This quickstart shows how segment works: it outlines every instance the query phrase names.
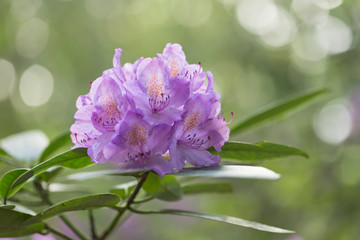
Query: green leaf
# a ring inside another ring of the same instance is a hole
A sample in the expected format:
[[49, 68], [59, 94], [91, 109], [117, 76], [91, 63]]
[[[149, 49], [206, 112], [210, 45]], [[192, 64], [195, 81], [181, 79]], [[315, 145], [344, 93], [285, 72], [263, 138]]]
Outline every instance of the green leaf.
[[252, 115], [246, 119], [237, 124], [236, 126], [231, 128], [231, 135], [236, 133], [241, 132], [247, 129], [274, 119], [283, 117], [284, 115], [309, 103], [319, 96], [327, 92], [327, 89], [320, 89], [322, 90], [317, 90], [304, 93], [300, 95], [271, 105], [266, 107], [262, 110]]
[[183, 195], [183, 192], [181, 187], [179, 183], [176, 179], [175, 176], [171, 175], [170, 174], [166, 175], [162, 178], [158, 175], [154, 173], [150, 172], [147, 178], [142, 187], [148, 194], [153, 196], [161, 200], [168, 201], [175, 201], [181, 199]]
[[41, 221], [37, 221], [32, 223], [26, 223], [27, 220], [34, 216], [27, 214], [19, 212], [4, 208], [0, 208], [0, 237], [4, 238], [7, 237], [19, 237], [29, 235], [36, 233], [40, 233], [45, 228], [45, 224]]
[[39, 161], [40, 163], [47, 159], [47, 158], [57, 150], [62, 147], [70, 144], [71, 143], [70, 132], [65, 132], [50, 142], [49, 144], [42, 153], [39, 159]]
[[31, 177], [36, 176], [42, 173], [48, 169], [52, 167], [58, 166], [65, 167], [73, 169], [79, 169], [93, 164], [90, 158], [87, 154], [87, 148], [76, 148], [54, 157], [46, 161], [41, 163], [26, 171], [18, 177], [16, 179], [12, 179], [13, 181], [11, 185], [7, 185], [9, 188], [2, 190], [6, 192], [3, 198], [6, 199], [16, 193]]
[[124, 199], [128, 197], [131, 193], [132, 191], [138, 183], [138, 181], [132, 181], [130, 182], [129, 182], [121, 184], [114, 186], [115, 187], [111, 190], [111, 194], [112, 193], [116, 194], [121, 197], [120, 198]]
[[237, 142], [228, 142], [224, 144], [221, 152], [217, 152], [213, 149], [210, 150], [211, 153], [220, 155], [221, 158], [234, 159], [234, 160], [249, 161], [264, 160], [284, 157], [293, 156], [300, 156], [308, 158], [307, 154], [301, 150], [293, 147], [284, 145], [267, 142], [261, 142], [256, 144]]
[[208, 183], [198, 183], [190, 184], [183, 186], [182, 187], [184, 194], [190, 194], [209, 193], [231, 193], [232, 191], [232, 187], [231, 183], [227, 182], [210, 182]]
[[135, 170], [99, 170], [95, 171], [81, 172], [70, 175], [66, 177], [70, 180], [76, 180], [81, 181], [100, 177], [107, 176], [136, 176], [134, 177], [141, 175], [146, 172], [150, 171], [150, 169], [137, 169]]
[[49, 207], [29, 221], [30, 222], [47, 219], [65, 212], [73, 211], [86, 210], [95, 208], [108, 207], [112, 207], [119, 203], [120, 199], [116, 194], [105, 193], [107, 194], [96, 194], [78, 198], [73, 199], [61, 202]]
[[4, 174], [0, 180], [0, 196], [4, 199], [6, 199], [6, 195], [7, 196], [13, 182], [23, 174], [28, 171], [28, 169], [22, 168], [17, 168], [19, 169], [14, 169]]
[[267, 225], [234, 217], [219, 215], [211, 214], [207, 214], [189, 211], [173, 210], [161, 210], [163, 211], [155, 212], [144, 212], [146, 213], [163, 214], [167, 214], [185, 216], [193, 217], [212, 220], [223, 222], [240, 226], [251, 228], [262, 231], [270, 232], [275, 233], [294, 233], [294, 231], [284, 229]]
[[228, 165], [224, 166], [207, 167], [201, 168], [185, 168], [176, 174], [180, 176], [197, 177], [223, 178], [236, 178], [257, 179], [261, 179], [272, 180], [279, 179], [280, 175], [266, 168], [262, 167], [254, 166], [249, 166]]

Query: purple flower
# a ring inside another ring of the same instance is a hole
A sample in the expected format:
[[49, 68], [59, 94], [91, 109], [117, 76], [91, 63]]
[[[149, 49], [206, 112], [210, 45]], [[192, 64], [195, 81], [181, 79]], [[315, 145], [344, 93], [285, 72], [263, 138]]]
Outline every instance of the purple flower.
[[102, 147], [111, 139], [111, 137], [115, 132], [115, 126], [124, 118], [123, 114], [134, 107], [132, 100], [130, 95], [126, 95], [126, 90], [122, 88], [116, 81], [105, 75], [92, 82], [90, 93], [88, 95], [80, 96], [77, 101], [78, 110], [75, 115], [75, 122], [71, 127], [71, 137], [75, 145], [74, 147], [88, 147], [88, 153], [92, 158], [95, 163], [99, 163], [106, 162], [101, 151], [97, 150]]
[[136, 72], [136, 81], [127, 83], [126, 86], [134, 97], [136, 105], [136, 107], [142, 111], [146, 119], [150, 122], [156, 124], [164, 123], [170, 125], [181, 118], [182, 108], [189, 96], [189, 84], [185, 79], [176, 77], [170, 79], [170, 74], [169, 70], [162, 59], [158, 57], [159, 58], [146, 58], [140, 62]]
[[162, 156], [168, 149], [168, 141], [170, 134], [170, 125], [162, 124], [154, 126], [145, 120], [144, 119], [142, 114], [140, 113], [129, 111], [122, 122], [122, 123], [118, 125], [116, 131], [117, 133], [112, 140], [110, 144], [106, 146], [104, 150], [105, 158], [115, 162], [120, 162], [120, 169], [151, 169], [158, 173], [161, 176], [172, 172], [172, 167], [169, 160]]
[[209, 94], [205, 95], [199, 94], [193, 96], [186, 104], [184, 108], [185, 110], [181, 121], [176, 122], [172, 131], [172, 137], [169, 150], [172, 163], [174, 168], [181, 169], [184, 167], [185, 161], [190, 164], [196, 167], [213, 166], [219, 165], [220, 159], [219, 155], [213, 155], [206, 150], [213, 146], [218, 152], [221, 151], [221, 147], [229, 138], [229, 129], [227, 126], [231, 121], [228, 124], [222, 117], [222, 115], [218, 116], [220, 108], [220, 104], [216, 98], [216, 94]]
[[[214, 91], [214, 78], [210, 71], [204, 72], [200, 64], [188, 64], [181, 45], [168, 43], [162, 53], [153, 58], [141, 58], [132, 63], [126, 63], [122, 66], [120, 60], [122, 49], [116, 49], [113, 61], [113, 67], [104, 71], [101, 77], [92, 82], [90, 92], [78, 98], [76, 104], [78, 109], [75, 115], [75, 122], [71, 127], [71, 137], [75, 147], [88, 147], [88, 154], [96, 164], [110, 161], [118, 163], [120, 169], [150, 169], [162, 176], [172, 172], [173, 168], [181, 169], [186, 162], [197, 167], [219, 165], [220, 157], [207, 151], [211, 146], [218, 152], [229, 138], [229, 129], [220, 112], [219, 94]], [[163, 156], [170, 154], [171, 161]]]

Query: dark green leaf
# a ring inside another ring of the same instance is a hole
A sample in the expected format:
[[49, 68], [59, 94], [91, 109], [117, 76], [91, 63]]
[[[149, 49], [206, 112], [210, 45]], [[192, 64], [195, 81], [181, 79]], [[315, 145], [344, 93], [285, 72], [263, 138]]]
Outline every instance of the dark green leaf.
[[293, 231], [280, 228], [267, 225], [234, 217], [218, 215], [201, 213], [188, 211], [174, 210], [161, 210], [163, 211], [155, 212], [148, 212], [151, 213], [168, 214], [186, 216], [199, 218], [213, 220], [232, 224], [245, 227], [251, 228], [262, 231], [277, 233], [294, 233]]
[[16, 179], [12, 179], [13, 183], [10, 185], [10, 189], [4, 189], [3, 191], [7, 193], [4, 197], [5, 199], [11, 196], [19, 190], [27, 181], [29, 179], [33, 176], [39, 175], [48, 169], [52, 167], [59, 166], [75, 169], [83, 168], [92, 164], [90, 157], [88, 157], [86, 148], [76, 148], [54, 157], [33, 167], [25, 172]]
[[182, 176], [199, 177], [222, 178], [236, 178], [257, 179], [261, 179], [272, 180], [279, 179], [280, 175], [270, 170], [263, 167], [253, 166], [248, 166], [229, 165], [225, 166], [220, 166], [200, 168], [185, 168], [176, 174]]
[[70, 132], [65, 132], [50, 142], [49, 144], [46, 148], [42, 153], [39, 159], [39, 162], [43, 162], [45, 160], [52, 154], [57, 150], [62, 147], [66, 145], [70, 145], [71, 143]]
[[153, 196], [156, 198], [166, 201], [175, 201], [181, 199], [183, 195], [183, 192], [181, 187], [174, 175], [166, 175], [162, 178], [158, 175], [154, 173], [150, 172], [144, 184], [143, 183], [143, 188], [148, 194]]
[[198, 183], [190, 184], [183, 186], [182, 187], [184, 194], [190, 194], [209, 193], [228, 193], [232, 192], [232, 187], [231, 183], [227, 182], [210, 182], [208, 183]]
[[15, 205], [0, 205], [0, 208], [3, 209], [7, 209], [11, 210], [15, 208]]
[[292, 111], [309, 103], [319, 96], [327, 92], [327, 89], [320, 89], [322, 90], [311, 91], [281, 102], [273, 104], [254, 114], [239, 123], [234, 127], [231, 128], [231, 135], [236, 133], [241, 132], [249, 128], [262, 123], [282, 117]]
[[36, 216], [30, 220], [32, 222], [36, 220], [43, 220], [61, 214], [65, 212], [82, 210], [86, 210], [95, 208], [108, 207], [112, 207], [119, 203], [120, 199], [116, 194], [105, 193], [107, 194], [96, 194], [64, 201], [56, 204], [46, 209], [41, 213]]
[[255, 144], [246, 143], [238, 142], [228, 142], [224, 144], [221, 152], [217, 152], [213, 149], [210, 150], [211, 153], [220, 155], [222, 159], [223, 158], [239, 160], [244, 161], [251, 161], [271, 159], [292, 156], [292, 155], [305, 157], [308, 158], [307, 154], [301, 150], [293, 147], [284, 145], [267, 142], [262, 142]]
[[52, 167], [36, 177], [39, 178], [43, 181], [48, 182], [49, 182], [57, 176], [63, 169], [64, 168], [58, 167]]
[[24, 173], [28, 171], [28, 169], [22, 168], [18, 168], [20, 169], [15, 169], [10, 171], [3, 175], [3, 176], [0, 180], [0, 195], [4, 200], [8, 194], [9, 189], [10, 191], [11, 186], [15, 180], [19, 177]]
[[29, 235], [35, 233], [39, 233], [45, 228], [45, 224], [40, 221], [36, 221], [32, 223], [27, 223], [27, 220], [34, 216], [27, 214], [11, 210], [10, 209], [0, 208], [0, 237], [19, 237]]
[[138, 181], [132, 181], [130, 182], [129, 182], [117, 185], [110, 191], [115, 194], [116, 194], [121, 197], [120, 198], [124, 199], [128, 197], [131, 193], [132, 191], [138, 183]]

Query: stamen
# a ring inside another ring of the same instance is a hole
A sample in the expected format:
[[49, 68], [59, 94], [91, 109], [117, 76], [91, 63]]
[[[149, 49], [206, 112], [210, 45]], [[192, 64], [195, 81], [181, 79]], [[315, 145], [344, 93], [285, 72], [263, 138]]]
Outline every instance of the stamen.
[[162, 111], [169, 105], [170, 101], [170, 95], [164, 95], [162, 92], [159, 97], [153, 98], [149, 98], [149, 103], [150, 107], [153, 112], [160, 112]]
[[199, 149], [204, 150], [208, 148], [207, 144], [210, 140], [210, 136], [207, 136], [206, 139], [202, 137], [196, 138], [197, 133], [194, 133], [191, 137], [190, 133], [185, 139], [179, 140], [180, 144], [183, 145], [184, 145], [189, 148], [195, 149]]
[[92, 145], [93, 144], [89, 143], [91, 140], [95, 140], [98, 138], [90, 138], [87, 133], [84, 133], [85, 137], [86, 135], [86, 139], [83, 137], [78, 137], [80, 136], [76, 133], [74, 134], [76, 142], [81, 145], [85, 147], [91, 147]]
[[133, 155], [131, 155], [128, 151], [128, 161], [137, 162], [143, 165], [144, 165], [145, 161], [149, 159], [150, 157], [150, 151], [146, 151], [148, 152], [139, 152]]
[[233, 112], [231, 112], [231, 117], [230, 121], [225, 124], [227, 125], [229, 124], [232, 123], [233, 119], [234, 115], [233, 117]]

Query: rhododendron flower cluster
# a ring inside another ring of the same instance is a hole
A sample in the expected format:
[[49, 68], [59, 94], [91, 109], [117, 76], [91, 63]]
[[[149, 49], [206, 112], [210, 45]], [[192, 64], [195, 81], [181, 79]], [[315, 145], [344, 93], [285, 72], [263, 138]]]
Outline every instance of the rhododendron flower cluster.
[[113, 68], [104, 71], [101, 77], [92, 82], [90, 92], [79, 97], [76, 103], [77, 109], [75, 116], [75, 122], [71, 127], [71, 137], [76, 147], [83, 147], [88, 148], [88, 154], [96, 164], [110, 161], [118, 163], [120, 169], [150, 169], [162, 176], [176, 169], [181, 170], [186, 163], [196, 167], [213, 166], [219, 165], [220, 157], [212, 154], [207, 150], [212, 147], [219, 152], [224, 144], [229, 138], [230, 129], [226, 126], [231, 122], [226, 122], [220, 111], [221, 106], [219, 101], [220, 95], [214, 91], [214, 80], [211, 71], [204, 72], [200, 64], [189, 64], [180, 45], [168, 43], [162, 53], [153, 58], [141, 58], [133, 63], [127, 63], [122, 66], [120, 62], [121, 49], [116, 49], [113, 61]]

